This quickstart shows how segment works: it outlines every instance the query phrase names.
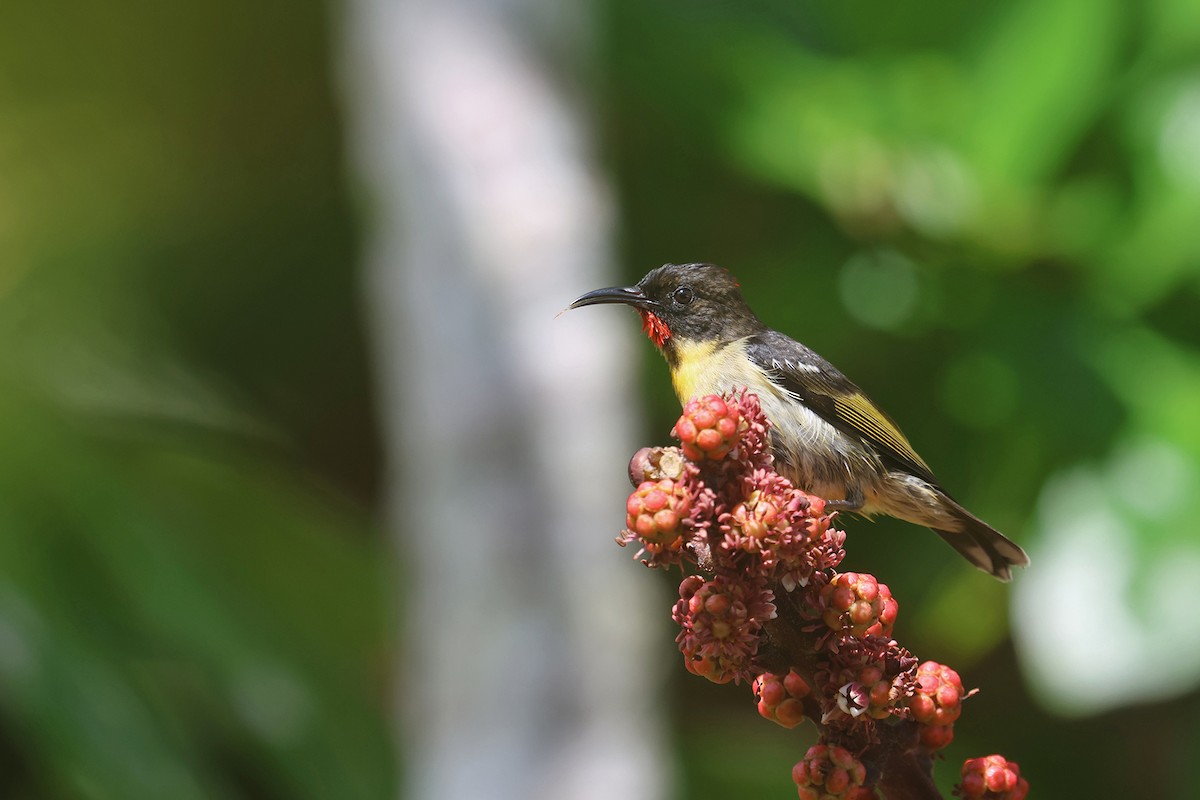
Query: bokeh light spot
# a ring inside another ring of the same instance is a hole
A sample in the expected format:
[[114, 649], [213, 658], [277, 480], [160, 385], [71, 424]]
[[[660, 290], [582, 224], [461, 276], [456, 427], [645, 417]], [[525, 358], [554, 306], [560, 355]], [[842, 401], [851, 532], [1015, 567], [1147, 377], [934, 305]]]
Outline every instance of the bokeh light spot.
[[916, 305], [919, 289], [915, 267], [906, 257], [892, 250], [876, 250], [857, 253], [846, 262], [839, 275], [839, 289], [842, 302], [854, 319], [867, 326], [888, 330], [897, 328], [909, 319]]

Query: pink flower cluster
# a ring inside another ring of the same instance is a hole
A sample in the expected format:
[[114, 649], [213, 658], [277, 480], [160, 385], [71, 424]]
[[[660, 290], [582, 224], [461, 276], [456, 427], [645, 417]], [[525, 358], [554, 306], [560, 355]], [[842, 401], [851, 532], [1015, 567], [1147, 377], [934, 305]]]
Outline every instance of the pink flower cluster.
[[912, 718], [921, 725], [920, 736], [921, 743], [931, 751], [943, 748], [953, 740], [953, 724], [961, 712], [961, 700], [968, 696], [957, 672], [949, 667], [932, 661], [926, 661], [918, 666], [915, 690], [909, 700], [909, 706]]
[[796, 784], [800, 800], [864, 800], [875, 796], [874, 791], [864, 785], [866, 770], [862, 762], [844, 747], [818, 744], [809, 749], [802, 760], [793, 767], [793, 779]]
[[737, 581], [724, 574], [718, 574], [707, 581], [696, 575], [687, 576], [680, 585], [680, 599], [673, 609], [673, 617], [682, 629], [677, 639], [688, 670], [718, 683], [737, 681], [752, 674], [752, 660], [757, 650], [762, 621], [774, 615], [773, 595], [761, 578]]
[[1019, 764], [1006, 760], [1002, 755], [992, 755], [984, 757], [969, 759], [964, 763], [961, 772], [961, 782], [954, 793], [965, 800], [1025, 800], [1029, 787], [1028, 783], [1020, 774]]
[[[743, 390], [723, 397], [712, 395], [690, 400], [672, 431], [682, 446], [641, 449], [628, 466], [635, 490], [628, 499], [626, 525], [617, 542], [638, 545], [637, 556], [649, 567], [680, 567], [685, 573], [672, 614], [681, 631], [676, 640], [688, 671], [718, 683], [751, 681], [760, 714], [788, 728], [812, 718], [822, 737], [793, 771], [800, 798], [866, 798], [886, 784], [885, 768], [894, 754], [874, 759], [873, 753], [895, 750], [879, 746], [883, 735], [894, 735], [898, 726], [878, 727], [888, 718], [912, 731], [905, 746], [927, 771], [930, 753], [949, 744], [966, 693], [957, 672], [941, 664], [919, 661], [891, 637], [899, 608], [887, 585], [866, 573], [835, 571], [845, 557], [845, 532], [832, 527], [837, 513], [827, 513], [825, 500], [805, 493], [773, 469], [769, 425], [756, 396]], [[1009, 761], [1004, 769], [985, 759], [974, 759], [963, 770], [962, 797], [1018, 799], [1025, 783]]]

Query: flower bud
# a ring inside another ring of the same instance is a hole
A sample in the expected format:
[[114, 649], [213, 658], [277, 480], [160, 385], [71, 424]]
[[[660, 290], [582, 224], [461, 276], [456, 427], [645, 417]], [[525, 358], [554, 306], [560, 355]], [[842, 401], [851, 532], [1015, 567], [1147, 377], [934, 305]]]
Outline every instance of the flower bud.
[[675, 480], [665, 478], [658, 481], [644, 481], [629, 497], [627, 503], [627, 528], [645, 543], [672, 546], [684, 533], [684, 521], [690, 512], [691, 496], [686, 487]]
[[682, 415], [671, 432], [680, 439], [682, 451], [687, 458], [695, 462], [722, 460], [737, 445], [742, 425], [741, 415], [736, 404], [731, 405], [718, 395], [708, 395], [690, 400], [685, 404]]
[[757, 707], [760, 715], [787, 728], [793, 728], [802, 722], [804, 718], [803, 698], [807, 696], [811, 690], [807, 682], [792, 669], [783, 677], [769, 673], [763, 673], [755, 678], [752, 687], [758, 699]]
[[918, 665], [915, 689], [908, 702], [912, 719], [921, 724], [920, 738], [923, 745], [931, 751], [946, 747], [953, 739], [953, 724], [961, 712], [961, 701], [966, 695], [959, 674], [949, 667], [929, 660]]
[[898, 610], [898, 605], [885, 584], [880, 584], [872, 575], [848, 572], [839, 574], [821, 589], [820, 598], [823, 619], [828, 627], [835, 631], [846, 631], [856, 636], [876, 635], [890, 637]]
[[961, 773], [961, 782], [953, 793], [965, 800], [1025, 800], [1028, 792], [1028, 782], [1020, 776], [1019, 764], [1006, 760], [1002, 755], [991, 755], [986, 757], [969, 759], [964, 762]]

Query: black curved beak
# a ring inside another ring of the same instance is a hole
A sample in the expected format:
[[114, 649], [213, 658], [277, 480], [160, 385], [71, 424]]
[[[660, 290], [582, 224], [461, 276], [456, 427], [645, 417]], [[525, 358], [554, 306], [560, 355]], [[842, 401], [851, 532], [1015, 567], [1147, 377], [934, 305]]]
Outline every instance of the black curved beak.
[[637, 285], [632, 287], [614, 287], [599, 289], [583, 295], [576, 300], [568, 308], [573, 309], [596, 304], [623, 304], [642, 309], [650, 309], [653, 303]]

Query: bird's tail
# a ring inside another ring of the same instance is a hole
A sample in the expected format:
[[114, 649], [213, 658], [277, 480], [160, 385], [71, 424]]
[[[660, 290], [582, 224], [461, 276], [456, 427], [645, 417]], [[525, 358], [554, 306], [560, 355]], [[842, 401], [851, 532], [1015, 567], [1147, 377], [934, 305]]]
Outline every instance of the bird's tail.
[[1003, 581], [1012, 580], [1011, 566], [1029, 566], [1029, 558], [1021, 547], [953, 501], [946, 498], [953, 507], [957, 519], [961, 524], [960, 530], [944, 530], [934, 529], [936, 533], [975, 566]]

